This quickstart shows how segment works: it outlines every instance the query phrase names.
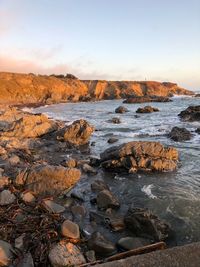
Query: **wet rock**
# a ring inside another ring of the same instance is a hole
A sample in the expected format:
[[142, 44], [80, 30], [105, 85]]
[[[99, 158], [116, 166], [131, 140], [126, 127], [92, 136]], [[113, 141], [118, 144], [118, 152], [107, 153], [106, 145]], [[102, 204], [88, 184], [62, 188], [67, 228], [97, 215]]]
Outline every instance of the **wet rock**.
[[159, 241], [164, 240], [168, 237], [170, 229], [168, 225], [164, 222], [159, 219], [156, 215], [152, 214], [149, 210], [144, 208], [140, 208], [130, 207], [126, 215], [125, 216], [125, 223], [126, 225], [136, 236], [145, 238], [152, 239], [155, 241]]
[[99, 158], [95, 157], [91, 157], [90, 160], [90, 165], [94, 167], [96, 167], [100, 166], [101, 162], [101, 160]]
[[0, 192], [0, 205], [2, 206], [12, 204], [16, 199], [15, 195], [8, 190], [2, 190], [4, 191]]
[[58, 195], [75, 184], [80, 178], [81, 173], [78, 169], [72, 168], [67, 168], [59, 166], [45, 165], [38, 165], [31, 168], [30, 169], [20, 173], [16, 178], [16, 183], [20, 185], [24, 185], [26, 189], [33, 191], [36, 195]]
[[150, 240], [142, 238], [134, 237], [124, 237], [119, 240], [118, 239], [117, 245], [121, 248], [125, 250], [130, 250], [138, 248], [144, 246], [151, 244]]
[[6, 241], [0, 240], [0, 266], [10, 266], [8, 265], [12, 262], [13, 256], [13, 251], [14, 251], [11, 245], [7, 242]]
[[65, 164], [65, 167], [71, 168], [75, 168], [77, 165], [77, 161], [76, 160], [72, 158], [68, 158], [65, 162], [64, 166]]
[[127, 99], [123, 101], [123, 103], [130, 104], [142, 103], [149, 102], [169, 102], [173, 101], [171, 99], [167, 97], [157, 96], [133, 96], [135, 97], [130, 97]]
[[15, 248], [19, 249], [21, 251], [25, 250], [24, 249], [24, 240], [26, 235], [24, 232], [23, 234], [16, 238], [15, 241]]
[[157, 112], [160, 110], [157, 108], [149, 106], [146, 106], [142, 108], [138, 108], [136, 111], [136, 113], [148, 113]]
[[91, 141], [91, 146], [95, 146], [96, 142], [94, 140], [92, 143]]
[[119, 208], [120, 206], [120, 204], [117, 198], [110, 191], [105, 189], [105, 190], [102, 191], [98, 193], [97, 198], [97, 205], [99, 209], [115, 208]]
[[10, 183], [9, 178], [5, 176], [1, 177], [0, 178], [0, 189], [5, 187], [6, 186]]
[[175, 148], [169, 147], [165, 147], [158, 142], [136, 141], [131, 142], [127, 143], [121, 145], [112, 147], [106, 150], [102, 153], [100, 155], [102, 163], [102, 167], [109, 170], [113, 171], [118, 172], [122, 171], [135, 172], [139, 170], [150, 171], [171, 171], [175, 170], [177, 166], [178, 156], [178, 152]]
[[128, 112], [128, 109], [127, 108], [123, 106], [119, 106], [119, 107], [115, 109], [115, 113], [124, 113]]
[[200, 134], [200, 127], [198, 128], [197, 128], [195, 132], [199, 134]]
[[177, 142], [186, 141], [191, 139], [192, 138], [192, 134], [185, 128], [173, 127], [170, 133], [169, 132], [169, 137], [173, 140]]
[[98, 173], [97, 172], [94, 168], [89, 165], [90, 164], [84, 163], [86, 164], [83, 164], [82, 168], [85, 173], [94, 174], [94, 175]]
[[80, 237], [80, 235], [79, 226], [75, 223], [69, 220], [66, 220], [62, 223], [61, 228], [61, 232], [64, 237], [66, 237], [74, 239], [79, 239]]
[[88, 245], [90, 249], [94, 250], [96, 253], [105, 257], [113, 254], [116, 252], [116, 248], [115, 245], [106, 238], [100, 233], [98, 232], [94, 232], [91, 237], [88, 241]]
[[200, 97], [200, 94], [195, 94], [195, 97]]
[[89, 141], [89, 139], [94, 130], [94, 127], [89, 124], [86, 120], [76, 120], [78, 121], [74, 121], [70, 126], [66, 126], [65, 128], [58, 132], [57, 137], [58, 140], [62, 140], [71, 144], [79, 146], [82, 145], [87, 144]]
[[32, 203], [36, 201], [36, 199], [34, 195], [31, 193], [33, 192], [27, 191], [23, 192], [22, 191], [21, 196], [22, 200], [26, 203]]
[[84, 206], [82, 205], [75, 205], [77, 206], [72, 206], [71, 209], [71, 211], [74, 217], [77, 218], [77, 217], [80, 218], [84, 218], [86, 214], [86, 210]]
[[116, 117], [113, 117], [112, 119], [107, 122], [110, 122], [114, 124], [120, 124], [121, 122], [120, 118]]
[[90, 250], [86, 252], [85, 255], [87, 259], [88, 262], [95, 262], [96, 261], [95, 252], [94, 250]]
[[185, 110], [180, 112], [178, 115], [182, 120], [187, 121], [200, 121], [200, 105], [198, 106], [190, 106], [186, 109]]
[[51, 213], [58, 213], [58, 214], [63, 212], [65, 211], [65, 207], [62, 206], [58, 204], [51, 200], [45, 199], [47, 200], [43, 200], [42, 203], [43, 207], [48, 211]]
[[31, 253], [27, 253], [23, 255], [25, 256], [22, 258], [17, 266], [18, 267], [34, 267], [34, 263]]
[[118, 141], [119, 139], [114, 137], [110, 137], [112, 138], [109, 138], [107, 142], [110, 144], [112, 144]]
[[78, 248], [78, 247], [71, 243], [67, 242], [63, 240], [59, 243], [54, 245], [53, 246], [50, 250], [49, 255], [49, 259], [53, 267], [59, 267], [74, 266], [78, 266], [82, 264], [86, 263], [86, 261], [84, 257]]
[[100, 180], [95, 180], [95, 181], [91, 183], [91, 187], [92, 191], [97, 192], [99, 192], [105, 190], [109, 190], [109, 187], [108, 186], [104, 181]]

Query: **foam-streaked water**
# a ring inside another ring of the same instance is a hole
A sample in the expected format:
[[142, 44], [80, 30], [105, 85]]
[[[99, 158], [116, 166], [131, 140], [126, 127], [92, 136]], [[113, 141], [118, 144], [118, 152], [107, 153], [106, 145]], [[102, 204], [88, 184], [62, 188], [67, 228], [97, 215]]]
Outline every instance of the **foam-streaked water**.
[[[178, 113], [186, 108], [190, 105], [200, 105], [200, 98], [182, 97], [173, 98], [173, 102], [165, 103], [150, 103], [150, 105], [159, 108], [160, 112], [148, 114], [142, 114], [137, 118], [135, 117], [137, 108], [149, 104], [123, 104], [131, 111], [124, 114], [115, 114], [114, 109], [122, 104], [122, 100], [114, 100], [85, 103], [74, 103], [60, 104], [37, 108], [33, 112], [42, 112], [55, 119], [63, 120], [69, 123], [77, 119], [83, 118], [94, 125], [98, 130], [93, 135], [91, 140], [96, 142], [95, 146], [91, 147], [93, 155], [97, 155], [105, 149], [111, 146], [107, 142], [108, 138], [114, 135], [119, 138], [119, 142], [114, 144], [115, 145], [133, 140], [140, 140], [159, 141], [164, 144], [173, 146], [178, 149], [180, 156], [180, 167], [176, 172], [170, 173], [151, 174], [129, 175], [101, 174], [103, 179], [109, 184], [115, 194], [119, 197], [122, 204], [122, 211], [130, 204], [134, 203], [141, 206], [147, 207], [171, 224], [176, 233], [177, 241], [179, 244], [200, 240], [200, 139], [200, 135], [195, 133], [195, 129], [200, 126], [200, 122], [189, 123], [180, 121], [178, 117]], [[187, 127], [194, 135], [190, 141], [178, 143], [168, 139], [166, 135], [175, 126]], [[121, 117], [122, 124], [113, 124], [107, 121], [114, 117]], [[88, 181], [81, 181], [78, 186], [88, 188]], [[93, 176], [91, 180], [96, 179]]]

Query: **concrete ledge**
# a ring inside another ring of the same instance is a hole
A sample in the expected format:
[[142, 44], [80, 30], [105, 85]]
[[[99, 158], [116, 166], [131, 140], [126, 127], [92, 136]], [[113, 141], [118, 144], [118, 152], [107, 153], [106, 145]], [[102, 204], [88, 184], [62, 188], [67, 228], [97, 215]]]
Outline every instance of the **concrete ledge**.
[[102, 267], [200, 267], [200, 242], [196, 242], [198, 243], [193, 243], [188, 245], [176, 247], [159, 251], [157, 251], [146, 254], [136, 256], [132, 256], [128, 258], [116, 261], [106, 263], [97, 265], [95, 266]]

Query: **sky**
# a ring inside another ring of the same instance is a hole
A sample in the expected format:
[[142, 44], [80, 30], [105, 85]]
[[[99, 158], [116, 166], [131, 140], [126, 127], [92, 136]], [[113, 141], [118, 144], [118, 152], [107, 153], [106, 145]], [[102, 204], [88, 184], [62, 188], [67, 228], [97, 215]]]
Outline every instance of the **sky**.
[[132, 80], [151, 80], [176, 82], [181, 86], [193, 90], [200, 90], [200, 0], [195, 0], [0, 0], [0, 71], [6, 71], [27, 73], [31, 72], [42, 74], [61, 74], [71, 73], [82, 79]]

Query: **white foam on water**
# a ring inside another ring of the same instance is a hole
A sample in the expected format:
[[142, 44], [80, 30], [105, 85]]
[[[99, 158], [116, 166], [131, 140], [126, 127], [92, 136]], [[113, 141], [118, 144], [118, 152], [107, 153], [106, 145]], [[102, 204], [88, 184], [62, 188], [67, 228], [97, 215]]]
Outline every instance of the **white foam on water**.
[[154, 185], [152, 184], [148, 185], [144, 185], [141, 190], [143, 192], [150, 198], [153, 199], [157, 199], [157, 196], [154, 195], [151, 190], [154, 188]]

